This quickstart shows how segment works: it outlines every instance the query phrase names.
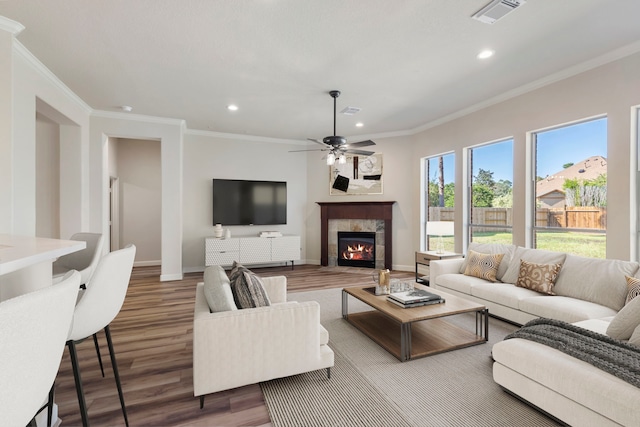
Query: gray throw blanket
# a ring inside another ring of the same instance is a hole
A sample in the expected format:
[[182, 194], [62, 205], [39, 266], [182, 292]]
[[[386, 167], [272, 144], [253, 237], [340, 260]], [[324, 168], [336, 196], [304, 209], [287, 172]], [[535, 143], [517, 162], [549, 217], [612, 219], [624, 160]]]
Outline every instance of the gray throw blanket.
[[530, 321], [520, 329], [506, 336], [504, 339], [521, 338], [533, 341], [549, 346], [588, 363], [621, 379], [635, 386], [640, 388], [640, 348], [622, 341], [561, 321], [551, 319], [541, 318]]

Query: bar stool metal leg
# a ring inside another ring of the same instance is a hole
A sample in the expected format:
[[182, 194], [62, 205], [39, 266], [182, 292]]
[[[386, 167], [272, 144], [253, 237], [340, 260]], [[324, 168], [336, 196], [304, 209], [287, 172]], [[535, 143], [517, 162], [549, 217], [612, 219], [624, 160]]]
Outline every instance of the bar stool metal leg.
[[114, 351], [110, 331], [108, 324], [104, 329], [107, 340], [113, 369], [118, 391], [120, 401], [125, 421], [126, 426], [129, 426], [127, 414], [121, 384]]
[[104, 372], [103, 364], [101, 359], [101, 355], [99, 347], [99, 345], [97, 337], [97, 333], [95, 334], [93, 334], [93, 338], [96, 351], [98, 358], [101, 371], [103, 379], [105, 377]]
[[87, 409], [82, 387], [80, 372], [75, 344], [72, 340], [66, 342], [69, 349], [72, 365], [80, 409], [82, 421], [84, 427], [88, 427], [89, 426]]

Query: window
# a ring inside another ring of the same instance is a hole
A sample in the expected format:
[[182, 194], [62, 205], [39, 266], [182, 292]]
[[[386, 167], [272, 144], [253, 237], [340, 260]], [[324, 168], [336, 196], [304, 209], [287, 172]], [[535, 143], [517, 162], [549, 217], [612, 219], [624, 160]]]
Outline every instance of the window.
[[469, 240], [473, 242], [488, 243], [486, 242], [512, 244], [512, 216], [513, 196], [512, 192], [513, 168], [513, 140], [509, 139], [469, 149], [469, 179]]
[[539, 132], [533, 134], [533, 144], [535, 164], [535, 188], [533, 192], [535, 199], [533, 217], [533, 236], [534, 248], [574, 253], [584, 256], [606, 258], [607, 169], [607, 118], [599, 118], [592, 120]]
[[[454, 221], [454, 205], [455, 183], [454, 185], [455, 173], [454, 169], [455, 161], [455, 157], [454, 152], [442, 155], [431, 157], [425, 159], [425, 191], [426, 195], [425, 200], [425, 209], [422, 217], [428, 222], [433, 221]], [[426, 235], [427, 229], [425, 222], [424, 226], [425, 234], [426, 250], [436, 250], [437, 237]], [[444, 250], [454, 252], [454, 236], [443, 236], [442, 240], [444, 244]]]

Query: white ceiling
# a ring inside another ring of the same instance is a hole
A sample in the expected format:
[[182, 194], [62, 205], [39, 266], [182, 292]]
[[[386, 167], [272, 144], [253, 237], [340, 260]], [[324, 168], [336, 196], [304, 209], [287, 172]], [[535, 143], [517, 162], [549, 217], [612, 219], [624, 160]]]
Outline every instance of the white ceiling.
[[[333, 107], [328, 90], [339, 89], [338, 111], [349, 105], [363, 110], [354, 116], [338, 115], [338, 135], [366, 136], [420, 129], [509, 93], [516, 93], [549, 76], [568, 75], [567, 69], [584, 71], [586, 60], [592, 64], [640, 49], [640, 0], [531, 0], [491, 26], [470, 18], [490, 0], [89, 0], [0, 0], [0, 14], [26, 26], [17, 39], [90, 106], [96, 110], [119, 111], [122, 104], [134, 107], [133, 113], [186, 120], [187, 128], [288, 139], [321, 138], [332, 133]], [[485, 47], [497, 51], [493, 58], [481, 62], [475, 55]], [[225, 107], [233, 102], [241, 108], [232, 114]], [[359, 130], [354, 125], [358, 120], [366, 125]]]

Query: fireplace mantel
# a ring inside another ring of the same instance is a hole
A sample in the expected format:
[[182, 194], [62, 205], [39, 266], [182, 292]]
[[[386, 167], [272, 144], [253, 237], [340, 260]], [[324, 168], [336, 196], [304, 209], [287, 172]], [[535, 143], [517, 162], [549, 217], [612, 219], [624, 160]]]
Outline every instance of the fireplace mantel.
[[385, 234], [384, 232], [385, 260], [385, 268], [391, 269], [392, 263], [392, 207], [395, 201], [383, 201], [379, 202], [317, 202], [321, 209], [321, 265], [328, 266], [328, 223], [330, 219], [369, 219], [384, 220]]

